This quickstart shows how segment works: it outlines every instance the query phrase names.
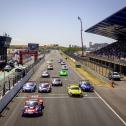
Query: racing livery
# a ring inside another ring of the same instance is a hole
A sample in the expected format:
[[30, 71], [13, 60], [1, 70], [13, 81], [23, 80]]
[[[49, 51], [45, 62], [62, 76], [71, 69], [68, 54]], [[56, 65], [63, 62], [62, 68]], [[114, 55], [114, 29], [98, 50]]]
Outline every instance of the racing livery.
[[63, 70], [59, 71], [59, 76], [68, 76], [68, 74], [67, 70]]
[[62, 82], [60, 78], [58, 77], [53, 77], [52, 82], [52, 86], [62, 86]]
[[40, 93], [47, 92], [47, 93], [51, 92], [52, 88], [50, 82], [46, 81], [44, 81], [39, 84], [38, 92]]
[[44, 77], [50, 77], [50, 75], [48, 71], [46, 70], [45, 72], [44, 70], [41, 76]]
[[82, 80], [79, 82], [79, 87], [84, 91], [86, 91], [89, 92], [87, 91], [92, 92], [94, 91], [94, 88], [88, 80]]
[[71, 84], [68, 88], [68, 95], [71, 96], [78, 96], [83, 97], [83, 93], [81, 89], [78, 85], [79, 84]]
[[37, 96], [30, 96], [32, 97], [28, 98], [27, 99], [25, 102], [25, 104], [22, 112], [22, 116], [37, 116], [42, 115], [44, 107], [43, 103], [43, 99], [41, 97]]

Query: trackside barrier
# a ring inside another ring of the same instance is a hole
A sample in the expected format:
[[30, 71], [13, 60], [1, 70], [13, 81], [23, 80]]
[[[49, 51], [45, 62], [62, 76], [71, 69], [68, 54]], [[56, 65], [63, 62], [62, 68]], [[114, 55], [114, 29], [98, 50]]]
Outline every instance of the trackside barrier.
[[[98, 78], [103, 81], [103, 80], [108, 83], [109, 83], [109, 80], [105, 77], [99, 74], [90, 68], [86, 66], [82, 63], [81, 64], [80, 60], [75, 60], [74, 57], [72, 59], [74, 59], [76, 63], [81, 65], [81, 67], [83, 67], [86, 71], [90, 72], [90, 73]], [[66, 54], [63, 55], [67, 55], [67, 57], [71, 59], [71, 58], [72, 57]]]
[[44, 56], [43, 56], [39, 63], [34, 66], [26, 75], [26, 76], [16, 83], [14, 87], [8, 92], [4, 95], [0, 101], [0, 114], [9, 103], [16, 95], [20, 90], [24, 84], [26, 82], [27, 82], [34, 73], [34, 69], [35, 71], [41, 64], [41, 62], [42, 64], [44, 60]]

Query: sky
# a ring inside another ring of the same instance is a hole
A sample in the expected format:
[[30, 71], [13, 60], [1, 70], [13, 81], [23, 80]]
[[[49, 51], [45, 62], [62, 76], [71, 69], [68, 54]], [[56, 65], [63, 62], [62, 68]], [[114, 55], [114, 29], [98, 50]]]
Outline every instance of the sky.
[[[51, 44], [58, 44], [62, 46], [69, 46], [70, 44], [75, 45], [81, 46], [80, 31], [80, 22], [77, 17], [80, 16], [83, 24], [83, 29], [84, 31], [109, 16], [116, 12], [125, 6], [126, 6], [126, 0], [0, 0], [0, 35], [2, 35], [6, 32], [8, 34], [12, 37], [12, 41], [11, 44], [19, 45], [31, 43], [39, 43], [40, 45]], [[89, 42], [98, 43], [103, 43], [105, 42], [110, 43], [116, 40], [114, 40], [89, 33], [83, 32], [83, 39], [84, 45], [88, 46]]]

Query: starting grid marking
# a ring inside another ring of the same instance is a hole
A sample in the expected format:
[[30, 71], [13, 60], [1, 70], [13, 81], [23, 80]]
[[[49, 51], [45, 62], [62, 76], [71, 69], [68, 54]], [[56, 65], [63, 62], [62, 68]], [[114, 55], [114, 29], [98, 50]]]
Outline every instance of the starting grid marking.
[[[71, 97], [65, 94], [52, 94], [49, 96], [38, 97], [38, 98], [49, 99], [64, 99], [69, 98], [73, 98], [75, 97]], [[99, 99], [99, 97], [97, 96], [89, 96], [85, 95], [81, 98], [84, 99]], [[23, 96], [17, 96], [16, 99], [25, 99], [29, 97]]]

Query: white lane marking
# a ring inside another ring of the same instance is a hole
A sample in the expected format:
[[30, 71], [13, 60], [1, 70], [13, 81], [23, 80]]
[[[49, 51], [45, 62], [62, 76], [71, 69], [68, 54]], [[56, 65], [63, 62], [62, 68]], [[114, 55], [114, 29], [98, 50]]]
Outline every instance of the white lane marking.
[[48, 94], [48, 96], [55, 95], [68, 95], [66, 94]]
[[[55, 99], [60, 98], [58, 99], [63, 98], [73, 98], [75, 97], [63, 96], [44, 96], [42, 97], [38, 97], [41, 98], [45, 99], [43, 98], [47, 99], [46, 98], [48, 99], [49, 98], [52, 99], [50, 98], [54, 99], [57, 98]], [[99, 99], [99, 97], [85, 97], [85, 96], [81, 99]], [[25, 99], [29, 97], [20, 96], [22, 97], [15, 97], [18, 99]]]
[[[69, 96], [44, 96], [42, 97], [38, 97], [41, 98], [46, 99], [47, 98], [51, 98], [49, 99], [56, 98], [60, 98], [58, 99], [63, 98], [69, 98]], [[27, 97], [15, 97], [18, 99], [25, 99], [29, 97]]]
[[70, 98], [67, 96], [63, 96], [51, 97], [53, 96], [49, 97], [47, 96], [42, 98], [47, 99], [59, 99]]
[[2, 94], [0, 97], [0, 101], [2, 98]]
[[86, 96], [82, 97], [85, 99], [99, 99], [99, 97], [84, 97]]
[[96, 95], [100, 98], [105, 105], [116, 115], [125, 126], [126, 126], [126, 122], [118, 115], [120, 114], [117, 114], [117, 113], [105, 100], [99, 95], [100, 94], [95, 91]]
[[[100, 98], [105, 105], [117, 116], [122, 123], [126, 126], [126, 122], [122, 119], [124, 118], [120, 118], [122, 117], [118, 114], [117, 113], [104, 99], [100, 96], [100, 94], [95, 91], [94, 91], [96, 95]], [[81, 76], [79, 77], [83, 79], [85, 78], [76, 71], [75, 70], [71, 65], [69, 65], [74, 72], [79, 76]]]

